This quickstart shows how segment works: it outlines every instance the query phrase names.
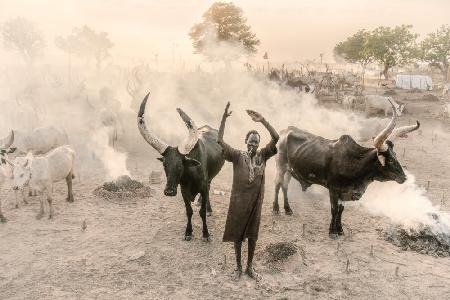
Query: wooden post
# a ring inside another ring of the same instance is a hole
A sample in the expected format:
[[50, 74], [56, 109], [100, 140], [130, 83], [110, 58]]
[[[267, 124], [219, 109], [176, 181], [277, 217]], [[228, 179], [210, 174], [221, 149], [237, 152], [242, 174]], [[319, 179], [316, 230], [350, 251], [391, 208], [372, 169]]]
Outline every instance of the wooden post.
[[303, 237], [307, 236], [306, 235], [306, 224], [303, 224], [302, 238]]
[[374, 249], [373, 245], [371, 245], [370, 256], [373, 257], [374, 257]]
[[428, 193], [430, 185], [430, 181], [428, 179], [427, 184], [426, 192], [427, 191]]

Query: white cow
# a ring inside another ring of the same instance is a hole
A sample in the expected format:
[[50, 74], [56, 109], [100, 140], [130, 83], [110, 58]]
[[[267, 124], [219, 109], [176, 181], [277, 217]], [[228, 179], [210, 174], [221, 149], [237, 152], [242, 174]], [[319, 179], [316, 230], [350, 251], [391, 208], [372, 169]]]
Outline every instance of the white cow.
[[401, 116], [405, 106], [404, 104], [400, 104], [400, 106], [397, 102], [396, 103], [392, 97], [383, 96], [379, 95], [366, 95], [365, 98], [365, 109], [366, 115], [368, 115], [373, 111], [377, 112], [381, 110], [382, 111], [383, 111], [386, 117], [392, 109], [391, 105], [389, 101], [391, 101], [393, 104], [396, 110], [398, 116]]
[[30, 152], [34, 154], [44, 154], [57, 147], [68, 144], [68, 139], [67, 135], [63, 129], [60, 129], [53, 126], [48, 126], [44, 127], [39, 127], [33, 130], [29, 131], [15, 130], [15, 138], [13, 146], [17, 148], [16, 154], [26, 154]]
[[[11, 169], [9, 165], [8, 154], [14, 152], [14, 149], [9, 149], [12, 144], [14, 140], [14, 132], [11, 132], [9, 136], [6, 138], [2, 140], [0, 140], [0, 188], [6, 183], [11, 176]], [[1, 205], [1, 198], [0, 201], [0, 223], [4, 223], [7, 221], [2, 212]]]
[[44, 214], [44, 194], [49, 204], [49, 219], [52, 218], [54, 213], [53, 208], [52, 187], [54, 183], [66, 179], [68, 190], [67, 202], [74, 202], [72, 190], [73, 169], [74, 165], [75, 152], [70, 146], [66, 145], [57, 148], [42, 156], [34, 156], [30, 153], [25, 157], [20, 157], [15, 159], [13, 172], [14, 180], [14, 190], [22, 189], [28, 185], [32, 189], [37, 191], [40, 197], [40, 211], [36, 219], [42, 218]]

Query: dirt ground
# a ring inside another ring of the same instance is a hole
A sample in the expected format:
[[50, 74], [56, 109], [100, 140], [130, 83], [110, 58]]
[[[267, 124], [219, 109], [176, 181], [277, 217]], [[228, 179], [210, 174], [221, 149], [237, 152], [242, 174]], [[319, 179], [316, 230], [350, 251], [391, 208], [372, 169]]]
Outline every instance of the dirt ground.
[[[237, 283], [230, 278], [234, 268], [233, 244], [221, 242], [228, 205], [231, 180], [231, 168], [228, 164], [213, 182], [211, 189], [211, 201], [214, 213], [207, 221], [213, 241], [206, 243], [201, 240], [201, 219], [195, 206], [193, 221], [194, 236], [190, 243], [182, 240], [186, 222], [185, 209], [180, 193], [172, 198], [163, 196], [164, 183], [152, 186], [155, 190], [155, 196], [147, 199], [132, 199], [118, 203], [94, 197], [93, 190], [104, 182], [104, 172], [99, 161], [92, 160], [91, 164], [75, 172], [77, 176], [74, 183], [75, 203], [68, 203], [64, 200], [66, 191], [65, 183], [55, 184], [55, 216], [53, 220], [35, 220], [39, 207], [37, 198], [32, 198], [28, 205], [21, 204], [19, 209], [14, 209], [14, 192], [5, 186], [1, 191], [2, 203], [8, 223], [0, 225], [0, 299], [214, 299], [218, 298], [235, 299], [441, 299], [450, 298], [450, 258], [438, 258], [401, 250], [379, 237], [379, 231], [389, 226], [389, 219], [371, 215], [359, 205], [346, 207], [342, 218], [346, 235], [338, 240], [331, 240], [328, 236], [330, 209], [326, 193], [319, 187], [303, 194], [297, 182], [291, 181], [289, 193], [293, 216], [272, 215], [274, 160], [267, 166], [266, 197], [263, 207], [255, 267], [262, 277], [259, 283], [245, 276]], [[448, 186], [450, 175], [450, 121], [435, 118], [440, 103], [421, 99], [425, 93], [398, 92], [398, 99], [407, 103], [407, 112], [399, 120], [400, 124], [412, 124], [418, 118], [422, 124], [421, 131], [400, 142], [396, 149], [399, 159], [416, 178], [419, 185], [426, 186], [430, 180], [428, 196], [435, 203], [443, 204], [443, 209], [448, 211], [450, 204]], [[130, 152], [127, 164], [133, 178], [148, 184], [150, 171], [163, 169], [154, 152], [135, 134], [120, 141], [119, 147]], [[280, 241], [293, 242], [299, 251], [278, 266], [269, 265], [263, 258], [266, 245]], [[213, 190], [225, 191], [226, 195], [214, 195]], [[81, 228], [85, 220], [86, 229]]]

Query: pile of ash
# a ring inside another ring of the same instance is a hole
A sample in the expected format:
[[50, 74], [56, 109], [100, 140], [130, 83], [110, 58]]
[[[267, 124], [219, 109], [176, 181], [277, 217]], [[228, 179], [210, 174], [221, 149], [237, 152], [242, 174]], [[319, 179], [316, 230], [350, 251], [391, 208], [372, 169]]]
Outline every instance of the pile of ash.
[[396, 225], [383, 232], [382, 233], [383, 238], [388, 241], [406, 251], [411, 250], [419, 253], [433, 256], [446, 257], [450, 256], [450, 236], [440, 233], [434, 233], [430, 226], [422, 225], [417, 229], [407, 228], [402, 226]]
[[285, 261], [288, 258], [293, 255], [297, 253], [297, 247], [294, 243], [290, 242], [279, 242], [277, 243], [272, 243], [268, 245], [265, 247], [266, 257], [266, 262], [269, 263], [276, 263]]
[[136, 198], [146, 198], [152, 196], [152, 189], [135, 180], [131, 179], [128, 175], [122, 175], [115, 180], [110, 182], [106, 182], [101, 186], [95, 189], [93, 193], [97, 196], [106, 199], [113, 199]]

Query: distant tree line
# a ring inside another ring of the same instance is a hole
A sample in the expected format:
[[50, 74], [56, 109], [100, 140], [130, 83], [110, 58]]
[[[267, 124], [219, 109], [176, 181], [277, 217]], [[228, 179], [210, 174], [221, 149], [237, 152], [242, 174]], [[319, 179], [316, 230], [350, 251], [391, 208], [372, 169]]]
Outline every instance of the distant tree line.
[[402, 25], [394, 27], [378, 27], [371, 31], [368, 31], [364, 29], [360, 30], [335, 46], [334, 53], [336, 56], [341, 57], [347, 62], [360, 64], [364, 71], [369, 63], [376, 62], [383, 66], [382, 74], [388, 79], [388, 71], [395, 66], [404, 66], [412, 63], [421, 61], [427, 63], [431, 67], [440, 71], [446, 77], [449, 71], [450, 53], [450, 29], [449, 25], [442, 25], [436, 32], [430, 33], [420, 42], [418, 40], [419, 35], [412, 32], [412, 25]]

